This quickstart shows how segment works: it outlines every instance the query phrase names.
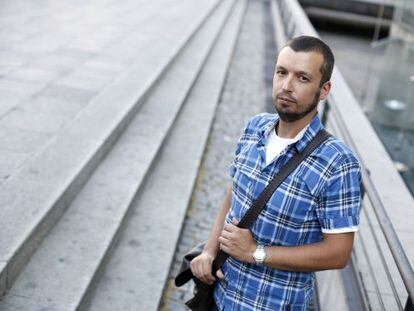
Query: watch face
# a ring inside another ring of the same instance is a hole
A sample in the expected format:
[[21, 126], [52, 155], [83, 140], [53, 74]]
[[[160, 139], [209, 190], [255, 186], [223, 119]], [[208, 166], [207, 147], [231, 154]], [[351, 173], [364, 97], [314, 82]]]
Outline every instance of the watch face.
[[265, 258], [265, 254], [264, 250], [260, 249], [260, 251], [259, 249], [256, 255], [256, 259], [259, 260], [263, 260]]
[[254, 257], [257, 261], [261, 261], [264, 260], [265, 256], [265, 252], [264, 249], [258, 248], [254, 253]]

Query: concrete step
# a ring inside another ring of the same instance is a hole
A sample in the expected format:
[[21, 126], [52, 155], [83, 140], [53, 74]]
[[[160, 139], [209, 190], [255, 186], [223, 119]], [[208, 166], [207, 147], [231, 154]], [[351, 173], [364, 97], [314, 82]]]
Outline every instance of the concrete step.
[[217, 8], [199, 30], [194, 38], [188, 42], [164, 75], [142, 106], [139, 112], [78, 194], [60, 220], [45, 238], [24, 269], [9, 292], [0, 303], [0, 310], [80, 310], [85, 309], [88, 304], [91, 289], [98, 278], [107, 259], [129, 214], [129, 208], [159, 153], [160, 149], [171, 130], [182, 105], [199, 73], [233, 5], [233, 0], [224, 0]]
[[217, 6], [219, 1], [201, 2], [200, 7], [193, 6], [194, 13], [191, 26], [183, 31], [182, 26], [177, 27], [176, 35], [168, 40], [175, 45], [162, 46], [164, 40], [157, 40], [149, 49], [147, 54], [131, 65], [131, 69], [97, 97], [74, 118], [45, 149], [41, 151], [21, 170], [1, 185], [0, 198], [0, 266], [0, 295], [10, 288], [18, 275], [40, 243], [61, 216], [98, 165], [139, 110], [142, 104], [162, 81], [164, 76], [175, 62], [182, 49], [198, 37], [195, 35]]
[[149, 175], [142, 190], [133, 205], [131, 215], [116, 247], [95, 290], [91, 302], [90, 311], [131, 310], [158, 310], [182, 227], [191, 195], [193, 190], [205, 147], [228, 68], [246, 6], [246, 1], [237, 1], [237, 4], [224, 29], [213, 52], [190, 94], [171, 134], [162, 149], [157, 164]]

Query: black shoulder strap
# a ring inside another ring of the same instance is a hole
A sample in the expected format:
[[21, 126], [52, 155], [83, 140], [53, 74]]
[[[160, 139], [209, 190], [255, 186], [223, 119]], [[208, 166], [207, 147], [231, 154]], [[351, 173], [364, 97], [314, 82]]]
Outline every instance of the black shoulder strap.
[[[291, 172], [325, 140], [332, 135], [324, 129], [322, 128], [308, 144], [303, 151], [293, 156], [271, 180], [259, 196], [253, 203], [251, 207], [240, 221], [237, 227], [244, 228], [249, 228], [259, 215], [274, 192]], [[213, 263], [213, 276], [216, 272], [230, 255], [221, 250], [220, 250]]]

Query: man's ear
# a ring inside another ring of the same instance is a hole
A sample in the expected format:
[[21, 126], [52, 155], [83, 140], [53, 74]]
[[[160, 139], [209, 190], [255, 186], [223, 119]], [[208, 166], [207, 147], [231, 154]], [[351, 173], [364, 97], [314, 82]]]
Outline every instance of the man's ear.
[[320, 100], [325, 100], [327, 97], [330, 91], [331, 87], [331, 83], [332, 82], [328, 81], [326, 82], [322, 85], [320, 94], [319, 99]]

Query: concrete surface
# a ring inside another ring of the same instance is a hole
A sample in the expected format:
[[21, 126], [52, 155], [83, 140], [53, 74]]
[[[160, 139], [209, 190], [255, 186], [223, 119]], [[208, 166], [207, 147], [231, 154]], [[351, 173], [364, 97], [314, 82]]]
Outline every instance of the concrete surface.
[[207, 238], [225, 193], [226, 189], [230, 182], [229, 173], [229, 167], [236, 143], [249, 117], [265, 110], [267, 105], [266, 99], [271, 91], [266, 85], [266, 77], [264, 73], [265, 34], [264, 29], [264, 2], [251, 0], [248, 5], [245, 17], [218, 108], [199, 174], [194, 192], [191, 199], [190, 204], [174, 259], [164, 297], [160, 310], [186, 310], [184, 303], [192, 294], [192, 284], [187, 284], [180, 288], [174, 286], [173, 279], [178, 271], [183, 254], [200, 242]]
[[[1, 304], [1, 308], [17, 308], [23, 296], [39, 308], [46, 307], [61, 310], [73, 310], [84, 307], [84, 301], [87, 297], [90, 284], [99, 276], [98, 272], [105, 257], [123, 223], [124, 216], [136, 191], [146, 174], [186, 96], [219, 30], [229, 11], [231, 2], [227, 1], [202, 27], [193, 39], [185, 47], [162, 79], [129, 127], [96, 170], [60, 220], [40, 246], [10, 291]], [[43, 277], [46, 269], [52, 277]], [[79, 273], [79, 278], [72, 277]]]

